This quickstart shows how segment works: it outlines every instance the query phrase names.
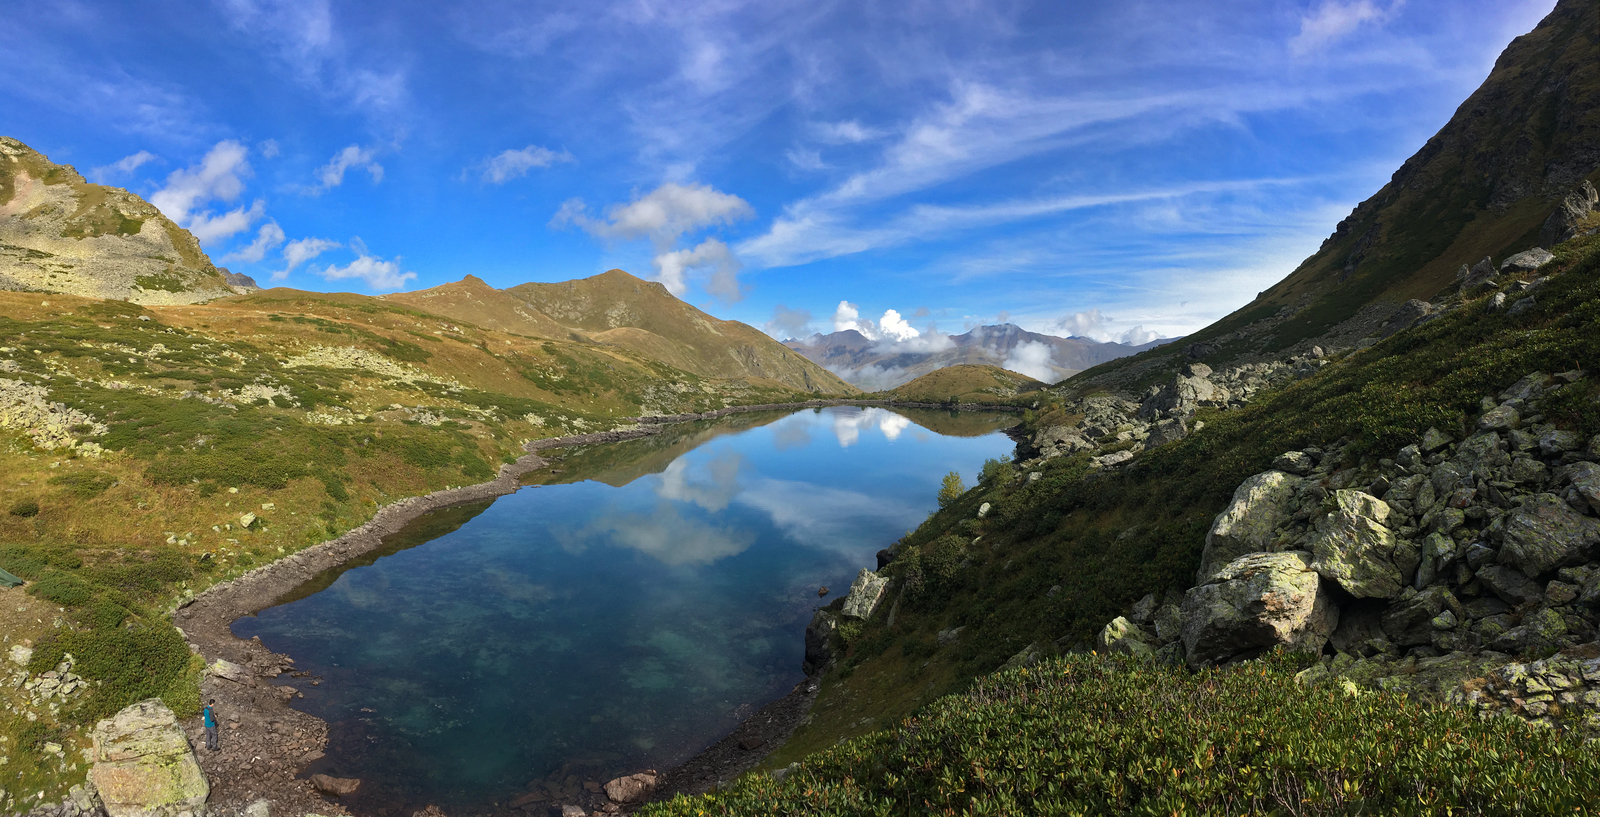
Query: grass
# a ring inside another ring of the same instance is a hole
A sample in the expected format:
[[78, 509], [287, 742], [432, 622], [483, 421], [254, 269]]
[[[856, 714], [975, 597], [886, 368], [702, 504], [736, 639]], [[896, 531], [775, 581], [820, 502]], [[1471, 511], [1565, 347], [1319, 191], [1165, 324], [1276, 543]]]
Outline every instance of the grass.
[[1574, 736], [1534, 730], [1511, 718], [1481, 720], [1468, 711], [1387, 693], [1351, 693], [1334, 685], [1307, 687], [1294, 680], [1295, 660], [1288, 655], [1200, 674], [1107, 657], [1076, 655], [989, 676], [881, 730], [807, 757], [780, 779], [753, 774], [714, 794], [646, 806], [640, 813], [649, 817], [720, 815], [1083, 815], [1276, 814], [1291, 815], [1584, 814], [1600, 792], [1600, 753]]

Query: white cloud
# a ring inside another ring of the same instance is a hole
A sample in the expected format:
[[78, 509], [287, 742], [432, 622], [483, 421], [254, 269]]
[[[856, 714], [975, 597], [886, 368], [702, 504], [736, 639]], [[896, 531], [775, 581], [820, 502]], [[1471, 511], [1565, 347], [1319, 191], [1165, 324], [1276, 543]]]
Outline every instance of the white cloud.
[[885, 338], [897, 341], [908, 341], [918, 337], [921, 333], [907, 323], [895, 309], [887, 309], [878, 323], [878, 327]]
[[1070, 337], [1081, 337], [1103, 342], [1113, 342], [1131, 345], [1142, 345], [1163, 337], [1159, 333], [1145, 329], [1143, 325], [1136, 325], [1128, 329], [1119, 331], [1111, 325], [1117, 321], [1107, 316], [1097, 307], [1086, 311], [1077, 312], [1063, 317], [1052, 323], [1050, 331], [1058, 331]]
[[1299, 33], [1290, 39], [1288, 44], [1291, 53], [1298, 57], [1318, 51], [1352, 33], [1364, 23], [1382, 23], [1402, 6], [1403, 0], [1395, 0], [1388, 8], [1381, 8], [1371, 0], [1352, 0], [1345, 2], [1338, 0], [1325, 0], [1315, 11], [1302, 17]]
[[575, 532], [556, 530], [555, 534], [569, 550], [581, 549], [592, 543], [620, 545], [648, 555], [669, 566], [708, 564], [742, 552], [755, 542], [755, 533], [731, 527], [714, 526], [696, 519], [685, 518], [671, 502], [661, 501], [649, 514], [609, 512], [601, 515], [598, 520]]
[[777, 339], [802, 338], [807, 335], [813, 315], [806, 309], [791, 309], [781, 303], [774, 308], [772, 319], [763, 325], [763, 331]]
[[656, 278], [676, 296], [683, 297], [687, 292], [687, 277], [690, 270], [710, 270], [705, 288], [708, 293], [727, 303], [734, 303], [744, 298], [736, 276], [742, 266], [733, 255], [726, 244], [718, 239], [708, 238], [692, 249], [673, 250], [657, 254], [653, 262], [657, 273]]
[[847, 448], [859, 441], [860, 435], [863, 431], [876, 430], [883, 434], [890, 442], [896, 440], [909, 425], [909, 421], [903, 416], [884, 409], [869, 407], [856, 412], [841, 411], [832, 414], [832, 429], [841, 448]]
[[330, 265], [320, 270], [312, 270], [317, 274], [329, 280], [357, 279], [363, 281], [371, 288], [377, 290], [397, 290], [404, 286], [406, 281], [416, 278], [416, 272], [401, 272], [399, 256], [390, 262], [369, 254], [365, 246], [358, 238], [351, 244], [359, 255], [355, 260], [341, 267]]
[[715, 225], [727, 224], [755, 216], [754, 210], [743, 198], [719, 191], [709, 185], [668, 182], [627, 204], [613, 205], [602, 220], [588, 217], [583, 201], [575, 199], [567, 201], [552, 221], [553, 227], [571, 223], [599, 237], [629, 240], [647, 238], [656, 242], [672, 242], [687, 233]]
[[279, 144], [273, 139], [268, 139], [258, 144], [257, 148], [263, 158], [269, 159], [277, 157], [281, 152]]
[[[247, 160], [248, 150], [237, 141], [226, 140], [216, 144], [197, 165], [173, 171], [168, 177], [164, 186], [149, 197], [149, 201], [171, 220], [192, 230], [197, 220], [204, 227], [216, 222], [219, 229], [225, 229], [238, 221], [242, 211], [225, 226], [228, 216], [214, 217], [199, 208], [212, 201], [233, 201], [241, 195], [245, 187], [243, 179], [252, 173]], [[247, 221], [231, 232], [237, 232], [248, 227]]]
[[821, 141], [832, 144], [860, 143], [881, 137], [885, 132], [865, 127], [855, 119], [836, 123], [828, 123], [817, 126], [818, 137]]
[[233, 251], [223, 257], [222, 261], [243, 261], [249, 263], [256, 263], [261, 261], [269, 252], [285, 242], [286, 236], [281, 227], [274, 221], [269, 221], [260, 227], [255, 240], [245, 247]]
[[832, 319], [833, 331], [838, 332], [853, 330], [858, 332], [869, 339], [876, 339], [878, 335], [876, 327], [870, 319], [861, 320], [858, 306], [847, 301], [841, 300]]
[[533, 169], [547, 167], [559, 162], [568, 163], [576, 161], [572, 154], [564, 150], [557, 152], [537, 145], [530, 145], [522, 149], [508, 149], [482, 163], [481, 177], [484, 182], [498, 185], [524, 176]]
[[382, 181], [384, 171], [383, 167], [375, 161], [375, 149], [363, 148], [358, 145], [350, 145], [335, 154], [330, 161], [315, 172], [316, 184], [305, 189], [308, 193], [317, 194], [342, 184], [347, 170], [354, 169], [362, 169], [367, 170], [374, 184]]
[[[766, 512], [776, 527], [800, 544], [857, 558], [863, 546], [873, 545], [869, 531], [911, 529], [928, 513], [906, 504], [858, 492], [788, 480], [762, 479], [739, 495], [738, 503]], [[828, 513], [816, 513], [816, 508], [828, 508]]]
[[90, 173], [90, 177], [97, 183], [105, 184], [108, 180], [130, 175], [140, 167], [158, 159], [155, 155], [145, 150], [141, 150], [136, 153], [125, 157], [106, 166], [94, 168]]
[[828, 166], [821, 157], [820, 152], [814, 149], [795, 147], [787, 151], [785, 155], [788, 160], [799, 169], [807, 171], [816, 171], [826, 169]]
[[1058, 378], [1053, 369], [1053, 351], [1049, 345], [1038, 341], [1026, 341], [1013, 348], [1003, 363], [1002, 368], [1025, 375], [1046, 383], [1054, 383]]
[[239, 208], [219, 214], [213, 215], [209, 212], [194, 214], [186, 226], [189, 231], [203, 244], [222, 239], [247, 230], [257, 220], [264, 215], [265, 202], [258, 199], [248, 208]]
[[668, 182], [629, 203], [611, 206], [603, 219], [591, 217], [582, 199], [571, 199], [564, 203], [549, 223], [551, 227], [577, 226], [598, 237], [621, 240], [649, 240], [654, 245], [656, 278], [680, 298], [687, 290], [688, 272], [692, 270], [710, 271], [705, 291], [724, 301], [733, 302], [743, 298], [736, 277], [741, 265], [724, 241], [708, 238], [692, 249], [675, 250], [677, 241], [686, 234], [752, 217], [755, 210], [740, 197], [719, 191], [709, 185]]
[[286, 268], [280, 271], [275, 271], [272, 276], [272, 280], [284, 280], [294, 268], [317, 257], [323, 253], [343, 246], [341, 243], [325, 239], [310, 237], [291, 241], [283, 249], [283, 256], [287, 264]]

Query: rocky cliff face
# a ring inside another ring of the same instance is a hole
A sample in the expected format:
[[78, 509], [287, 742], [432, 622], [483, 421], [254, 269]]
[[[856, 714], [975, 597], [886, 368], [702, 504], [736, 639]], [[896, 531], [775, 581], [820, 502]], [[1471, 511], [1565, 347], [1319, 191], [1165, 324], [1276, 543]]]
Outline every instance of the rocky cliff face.
[[188, 304], [230, 295], [236, 291], [206, 256], [195, 237], [162, 215], [154, 206], [126, 190], [89, 183], [70, 166], [56, 164], [15, 139], [0, 137], [0, 289], [34, 290], [155, 304]]

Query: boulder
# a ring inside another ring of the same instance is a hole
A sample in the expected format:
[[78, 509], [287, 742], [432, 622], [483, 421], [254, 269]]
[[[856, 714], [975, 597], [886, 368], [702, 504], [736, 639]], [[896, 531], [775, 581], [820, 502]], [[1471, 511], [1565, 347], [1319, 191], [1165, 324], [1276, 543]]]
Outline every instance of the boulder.
[[320, 792], [334, 796], [344, 796], [354, 793], [361, 786], [361, 780], [353, 778], [338, 778], [323, 774], [315, 774], [310, 778], [313, 785]]
[[1477, 579], [1496, 596], [1514, 608], [1543, 598], [1543, 589], [1516, 568], [1498, 564], [1480, 567], [1475, 574]]
[[1159, 421], [1150, 427], [1147, 437], [1144, 442], [1145, 449], [1150, 449], [1183, 439], [1188, 433], [1187, 424], [1182, 416]]
[[1311, 549], [1314, 556], [1313, 567], [1321, 576], [1335, 582], [1355, 598], [1392, 598], [1400, 593], [1408, 578], [1417, 567], [1419, 559], [1415, 546], [1398, 538], [1386, 525], [1391, 509], [1382, 500], [1360, 491], [1342, 489], [1334, 492], [1335, 509], [1317, 519], [1311, 539]]
[[1571, 483], [1572, 490], [1589, 506], [1590, 510], [1596, 514], [1600, 514], [1600, 469], [1592, 469], [1574, 478]]
[[806, 629], [804, 638], [805, 648], [802, 669], [809, 677], [822, 673], [832, 662], [831, 637], [837, 628], [838, 620], [834, 613], [825, 609], [816, 611]]
[[1444, 448], [1454, 441], [1451, 436], [1435, 428], [1430, 427], [1423, 435], [1419, 444], [1420, 451], [1425, 454], [1430, 454]]
[[248, 684], [251, 676], [249, 671], [244, 666], [219, 658], [206, 668], [212, 675], [243, 684]]
[[869, 617], [880, 602], [889, 583], [889, 578], [880, 576], [868, 569], [861, 569], [848, 594], [840, 614], [845, 618], [865, 619]]
[[1526, 616], [1521, 624], [1510, 629], [1493, 640], [1488, 646], [1495, 651], [1516, 654], [1535, 652], [1549, 652], [1565, 646], [1565, 637], [1568, 633], [1568, 627], [1559, 612], [1546, 608]]
[[[1492, 279], [1495, 272], [1495, 268], [1491, 258], [1487, 256], [1468, 270], [1462, 281], [1461, 290], [1465, 292], [1474, 290], [1492, 283]], [[1461, 277], [1459, 271], [1457, 277]]]
[[1196, 668], [1252, 657], [1278, 646], [1319, 652], [1338, 624], [1338, 609], [1323, 588], [1319, 575], [1311, 569], [1311, 554], [1293, 551], [1277, 553], [1259, 553], [1241, 556], [1186, 593], [1181, 610], [1183, 618], [1181, 637], [1188, 663]]
[[1480, 431], [1505, 431], [1519, 426], [1521, 418], [1516, 408], [1510, 405], [1500, 405], [1480, 417], [1477, 426]]
[[1499, 268], [1501, 272], [1514, 274], [1534, 271], [1554, 260], [1554, 256], [1546, 250], [1540, 247], [1535, 248], [1515, 254], [1502, 261]]
[[1517, 568], [1530, 577], [1536, 577], [1560, 567], [1581, 564], [1593, 557], [1596, 545], [1600, 545], [1600, 521], [1577, 513], [1557, 495], [1542, 493], [1529, 498], [1524, 504], [1507, 515], [1504, 520], [1503, 541], [1499, 556], [1501, 562]]
[[1541, 227], [1540, 242], [1542, 246], [1551, 247], [1575, 237], [1581, 232], [1588, 232], [1583, 226], [1600, 202], [1600, 196], [1591, 182], [1586, 180], [1564, 198]]
[[1246, 554], [1269, 551], [1274, 541], [1276, 529], [1290, 518], [1292, 511], [1294, 493], [1301, 480], [1282, 471], [1272, 470], [1248, 478], [1236, 490], [1228, 507], [1216, 517], [1206, 539], [1197, 580], [1203, 582], [1219, 568]]
[[1153, 654], [1155, 647], [1149, 643], [1148, 637], [1142, 628], [1134, 624], [1124, 617], [1117, 617], [1102, 630], [1098, 637], [1099, 646], [1108, 653], [1120, 653], [1140, 657], [1146, 657]]
[[1501, 402], [1516, 400], [1529, 401], [1541, 395], [1552, 378], [1544, 372], [1533, 372], [1520, 379], [1501, 393], [1497, 398]]
[[271, 813], [270, 802], [265, 799], [257, 799], [246, 806], [243, 813], [243, 817], [271, 817]]
[[1433, 312], [1433, 307], [1431, 303], [1411, 298], [1394, 312], [1380, 331], [1380, 336], [1386, 338], [1414, 325], [1419, 321]]
[[1411, 597], [1397, 601], [1382, 615], [1381, 624], [1385, 636], [1397, 646], [1406, 647], [1432, 644], [1434, 630], [1433, 619], [1447, 612], [1457, 621], [1466, 614], [1461, 604], [1448, 590], [1441, 586], [1433, 586]]
[[109, 817], [176, 817], [182, 812], [197, 813], [203, 806], [210, 792], [209, 784], [173, 713], [160, 699], [152, 698], [131, 705], [110, 718], [97, 723], [92, 733], [94, 762], [88, 777], [99, 793]]
[[604, 790], [608, 798], [617, 803], [628, 803], [640, 801], [651, 793], [657, 785], [657, 776], [651, 773], [639, 773], [617, 778], [604, 784]]
[[1305, 476], [1313, 470], [1314, 464], [1311, 457], [1303, 451], [1291, 451], [1280, 455], [1273, 461], [1272, 466], [1276, 470], [1299, 476]]

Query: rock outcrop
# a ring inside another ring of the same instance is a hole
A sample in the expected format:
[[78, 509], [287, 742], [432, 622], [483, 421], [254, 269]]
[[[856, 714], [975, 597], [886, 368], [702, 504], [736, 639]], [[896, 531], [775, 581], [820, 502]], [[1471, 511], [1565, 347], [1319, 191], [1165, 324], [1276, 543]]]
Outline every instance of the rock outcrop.
[[1218, 569], [1243, 555], [1271, 550], [1278, 529], [1288, 518], [1292, 510], [1294, 495], [1300, 479], [1282, 471], [1272, 470], [1251, 477], [1238, 487], [1228, 508], [1216, 517], [1206, 539], [1198, 579], [1203, 582]]
[[1186, 593], [1181, 609], [1183, 620], [1181, 639], [1189, 665], [1199, 667], [1254, 657], [1276, 647], [1319, 652], [1338, 624], [1338, 609], [1323, 588], [1320, 576], [1311, 568], [1312, 556], [1306, 552], [1248, 554], [1226, 565], [1200, 585]]
[[1600, 192], [1586, 179], [1575, 189], [1566, 195], [1541, 227], [1540, 244], [1548, 248], [1583, 234], [1591, 234], [1600, 229], [1600, 219], [1594, 218], [1600, 203]]
[[846, 618], [859, 619], [869, 618], [881, 600], [889, 584], [889, 579], [867, 569], [862, 569], [853, 583], [845, 599], [840, 615]]
[[199, 814], [211, 789], [173, 713], [158, 699], [148, 699], [125, 708], [109, 719], [100, 721], [93, 730], [93, 765], [88, 775], [103, 802], [109, 817], [188, 817]]

